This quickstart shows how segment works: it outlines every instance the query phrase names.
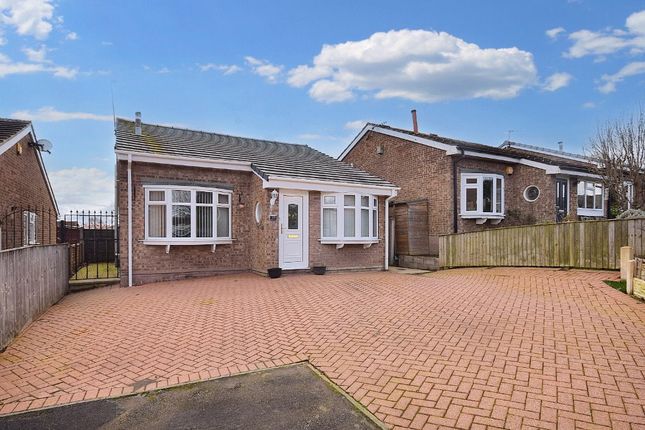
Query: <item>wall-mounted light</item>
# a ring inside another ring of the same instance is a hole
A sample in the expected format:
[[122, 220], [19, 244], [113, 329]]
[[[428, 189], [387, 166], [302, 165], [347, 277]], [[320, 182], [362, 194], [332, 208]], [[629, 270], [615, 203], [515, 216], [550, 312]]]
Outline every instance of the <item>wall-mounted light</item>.
[[271, 193], [270, 205], [269, 218], [271, 220], [276, 220], [277, 216], [275, 215], [273, 210], [276, 203], [279, 195], [278, 191], [274, 189]]
[[505, 173], [508, 175], [512, 175], [514, 172], [514, 168], [511, 166], [507, 166], [505, 169]]

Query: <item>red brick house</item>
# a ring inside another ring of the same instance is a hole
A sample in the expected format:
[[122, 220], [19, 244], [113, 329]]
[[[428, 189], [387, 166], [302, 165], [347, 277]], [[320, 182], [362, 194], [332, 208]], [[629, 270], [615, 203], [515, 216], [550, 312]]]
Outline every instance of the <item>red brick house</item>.
[[397, 189], [393, 184], [321, 153], [307, 146], [254, 139], [142, 123], [139, 116], [133, 121], [118, 118], [116, 127], [117, 201], [120, 223], [120, 257], [122, 285], [128, 285], [229, 272], [250, 271], [265, 273], [270, 268], [280, 267], [284, 270], [308, 270], [315, 266], [325, 266], [328, 270], [387, 269], [387, 234], [388, 200], [397, 194]]
[[438, 255], [438, 237], [443, 234], [474, 231], [490, 228], [581, 218], [601, 218], [607, 215], [607, 195], [591, 161], [583, 156], [510, 142], [496, 147], [376, 124], [367, 124], [340, 156], [340, 160], [390, 181], [401, 188], [396, 198], [391, 201], [395, 236], [392, 255], [397, 254], [401, 259], [414, 260], [411, 255]]
[[18, 120], [0, 118], [0, 250], [32, 245], [51, 244], [56, 243], [56, 225], [58, 210], [53, 191], [47, 175], [41, 152], [43, 151], [42, 141], [38, 141], [31, 122]]

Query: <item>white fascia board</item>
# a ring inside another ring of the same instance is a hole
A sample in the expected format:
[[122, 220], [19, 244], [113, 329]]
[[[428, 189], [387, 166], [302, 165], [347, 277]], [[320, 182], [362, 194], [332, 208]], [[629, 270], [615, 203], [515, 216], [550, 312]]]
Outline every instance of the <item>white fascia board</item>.
[[152, 154], [129, 151], [123, 151], [115, 150], [117, 160], [128, 160], [128, 156], [131, 156], [131, 162], [140, 162], [161, 164], [176, 165], [192, 167], [199, 167], [217, 169], [241, 171], [245, 171], [252, 172], [251, 162], [246, 162], [223, 160], [212, 160], [200, 158]]
[[552, 165], [522, 158], [519, 161], [520, 164], [544, 170], [546, 174], [561, 174], [561, 169], [557, 166]]
[[602, 179], [604, 178], [601, 175], [590, 173], [576, 171], [563, 169], [560, 169], [560, 173], [564, 175], [573, 176], [581, 178]]
[[477, 158], [492, 159], [492, 160], [508, 162], [513, 163], [518, 163], [522, 160], [512, 157], [504, 156], [484, 153], [475, 151], [468, 150], [464, 150], [463, 155], [465, 156]]
[[342, 161], [367, 132], [372, 131], [386, 135], [417, 143], [445, 151], [449, 155], [453, 155], [461, 153], [456, 145], [451, 145], [438, 142], [425, 138], [381, 127], [375, 125], [367, 124], [361, 131], [352, 141], [348, 147], [342, 152], [338, 159]]
[[35, 133], [33, 133], [33, 129], [30, 123], [20, 131], [6, 141], [0, 144], [0, 155], [2, 154], [11, 148], [27, 135], [32, 134], [32, 140], [36, 143]]
[[343, 192], [362, 193], [386, 196], [397, 195], [399, 188], [373, 186], [361, 184], [344, 183], [338, 182], [313, 180], [296, 178], [280, 177], [270, 177], [269, 180], [263, 180], [263, 188], [288, 189], [312, 191], [331, 192]]

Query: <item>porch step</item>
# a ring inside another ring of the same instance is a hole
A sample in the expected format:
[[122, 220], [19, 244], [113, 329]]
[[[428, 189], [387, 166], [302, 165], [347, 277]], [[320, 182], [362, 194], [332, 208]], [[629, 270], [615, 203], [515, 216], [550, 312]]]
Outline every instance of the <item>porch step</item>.
[[424, 255], [418, 256], [403, 255], [399, 255], [398, 266], [408, 268], [414, 269], [431, 270], [439, 270], [439, 258], [436, 256], [428, 256]]

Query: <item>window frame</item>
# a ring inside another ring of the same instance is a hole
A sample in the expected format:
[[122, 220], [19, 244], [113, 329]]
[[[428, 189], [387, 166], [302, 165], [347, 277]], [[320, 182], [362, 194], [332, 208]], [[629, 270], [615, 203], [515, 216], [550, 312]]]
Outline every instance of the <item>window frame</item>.
[[[460, 177], [461, 181], [460, 190], [461, 188], [460, 198], [461, 196], [460, 214], [461, 218], [470, 219], [468, 218], [487, 219], [503, 219], [505, 216], [505, 180], [504, 175], [495, 173], [461, 173]], [[491, 212], [484, 212], [484, 197], [483, 193], [484, 181], [487, 179], [492, 179], [492, 200], [491, 204], [492, 208]], [[475, 189], [477, 193], [477, 199], [476, 210], [467, 210], [466, 194], [468, 189]], [[497, 190], [498, 188], [497, 180], [501, 180], [501, 211], [497, 211], [498, 201]], [[467, 179], [474, 179], [477, 181], [473, 184], [467, 184]]]
[[22, 210], [22, 226], [23, 230], [22, 235], [22, 242], [23, 246], [30, 246], [39, 244], [38, 239], [37, 229], [38, 221], [38, 216], [36, 212], [31, 211], [27, 210]]
[[[232, 243], [232, 190], [218, 188], [194, 186], [164, 185], [144, 185], [144, 244], [181, 245], [198, 245], [228, 243]], [[172, 237], [172, 205], [190, 206], [190, 221], [191, 233], [190, 237]], [[149, 226], [149, 206], [165, 206], [165, 237], [150, 237]], [[197, 207], [212, 207], [213, 216], [212, 221], [212, 237], [197, 237]], [[228, 236], [217, 237], [217, 226], [218, 208], [228, 208]], [[190, 191], [190, 202], [184, 203], [172, 202], [172, 191]], [[212, 203], [197, 203], [197, 192], [209, 192], [213, 193]], [[164, 191], [164, 201], [150, 201], [150, 192]], [[219, 203], [219, 194], [227, 195], [228, 204]]]
[[[579, 179], [576, 188], [576, 197], [577, 215], [599, 217], [604, 216], [605, 202], [606, 191], [603, 183], [593, 179]], [[601, 205], [599, 209], [595, 207], [596, 195], [594, 190], [593, 201], [594, 203], [592, 208], [587, 207], [587, 198], [586, 191], [588, 185], [592, 185], [592, 189], [595, 190], [597, 186], [600, 186], [601, 192]], [[580, 190], [581, 184], [585, 191], [583, 200], [584, 206], [580, 207]]]
[[[320, 216], [320, 237], [321, 243], [336, 244], [354, 243], [363, 244], [371, 244], [379, 241], [378, 230], [379, 216], [378, 212], [379, 208], [378, 200], [378, 196], [370, 194], [341, 192], [322, 192], [320, 200], [321, 205]], [[324, 215], [324, 209], [334, 209], [336, 212], [336, 236], [325, 236]], [[354, 209], [354, 236], [345, 236], [345, 209]], [[362, 236], [362, 214], [363, 210], [368, 210], [368, 236]], [[345, 205], [345, 196], [354, 196], [354, 205]], [[325, 197], [334, 197], [334, 203], [325, 203]], [[365, 196], [368, 200], [367, 205], [363, 205], [362, 200]], [[376, 221], [376, 229], [373, 227]]]

